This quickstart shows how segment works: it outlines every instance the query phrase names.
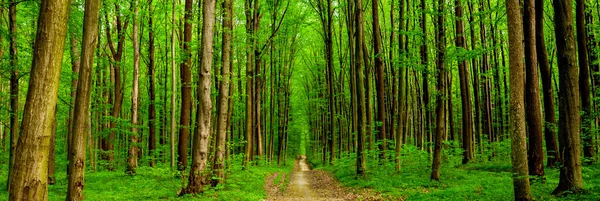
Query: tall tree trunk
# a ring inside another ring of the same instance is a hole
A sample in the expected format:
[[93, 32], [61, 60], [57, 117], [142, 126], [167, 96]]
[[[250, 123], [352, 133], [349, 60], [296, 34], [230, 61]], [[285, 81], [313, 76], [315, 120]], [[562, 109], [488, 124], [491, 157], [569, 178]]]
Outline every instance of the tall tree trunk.
[[158, 153], [155, 153], [156, 145], [156, 107], [155, 100], [156, 102], [155, 81], [155, 68], [154, 70], [155, 62], [155, 53], [154, 40], [153, 17], [153, 11], [152, 0], [148, 0], [148, 16], [149, 14], [148, 25], [149, 30], [148, 33], [148, 42], [149, 47], [148, 52], [149, 60], [148, 67], [149, 95], [148, 124], [149, 130], [148, 145], [148, 149], [150, 157], [150, 161], [149, 163], [150, 167], [155, 167], [155, 157]]
[[86, 137], [88, 134], [88, 126], [90, 122], [90, 107], [92, 79], [95, 51], [98, 41], [98, 24], [99, 18], [100, 0], [86, 0], [85, 6], [83, 34], [81, 66], [78, 77], [80, 81], [77, 90], [76, 97], [74, 101], [75, 104], [72, 129], [72, 145], [69, 153], [70, 157], [69, 163], [70, 171], [68, 175], [69, 184], [68, 182], [67, 200], [83, 200], [84, 177], [86, 152]]
[[191, 69], [192, 59], [190, 45], [192, 38], [192, 18], [193, 12], [192, 10], [193, 0], [185, 0], [184, 30], [183, 50], [185, 54], [185, 61], [180, 64], [180, 73], [182, 85], [181, 103], [180, 118], [179, 138], [178, 149], [178, 170], [182, 171], [186, 169], [188, 161], [187, 156], [191, 117], [192, 104], [191, 87], [192, 89], [191, 76]]
[[17, 27], [16, 16], [17, 12], [16, 8], [17, 4], [17, 0], [11, 0], [9, 7], [9, 34], [10, 47], [9, 51], [10, 55], [10, 64], [11, 68], [10, 73], [10, 119], [10, 156], [9, 169], [7, 183], [7, 190], [10, 190], [11, 184], [10, 186], [11, 180], [10, 176], [12, 173], [15, 160], [16, 149], [19, 137], [19, 108], [18, 110], [19, 102], [19, 73], [18, 58], [17, 35]]
[[139, 38], [138, 25], [138, 0], [134, 0], [133, 38], [134, 58], [133, 82], [132, 91], [132, 132], [130, 135], [130, 145], [128, 153], [128, 157], [126, 173], [130, 175], [135, 175], [138, 164], [138, 144], [137, 146], [138, 138], [138, 124], [139, 90], [139, 76], [140, 54]]
[[175, 35], [176, 33], [175, 28], [176, 14], [175, 9], [177, 1], [172, 1], [172, 16], [171, 20], [172, 24], [171, 31], [171, 86], [171, 126], [170, 141], [171, 163], [170, 165], [172, 170], [175, 166], [175, 139], [177, 122], [176, 117], [176, 110], [175, 112], [176, 104], [177, 91], [176, 89], [177, 85], [176, 80], [176, 75], [175, 40]]
[[[75, 32], [71, 32], [69, 35], [71, 59], [72, 70], [71, 87], [71, 104], [69, 108], [70, 110], [68, 121], [67, 135], [67, 144], [66, 142], [67, 148], [67, 154], [71, 148], [72, 140], [72, 126], [74, 114], [74, 108], [78, 83], [79, 78], [78, 77], [80, 66], [80, 48], [78, 39], [76, 39]], [[67, 173], [70, 173], [69, 167], [67, 167]], [[71, 160], [70, 155], [68, 154], [68, 160]]]
[[591, 131], [594, 118], [592, 114], [591, 99], [590, 80], [588, 56], [587, 37], [585, 17], [585, 12], [586, 6], [584, 0], [576, 0], [576, 23], [578, 55], [579, 73], [579, 90], [581, 97], [581, 107], [583, 112], [581, 126], [581, 133], [583, 141], [583, 152], [586, 162], [590, 162], [594, 161], [594, 137]]
[[364, 175], [366, 171], [365, 137], [367, 126], [366, 112], [369, 108], [366, 108], [365, 79], [363, 58], [365, 54], [363, 46], [364, 38], [364, 13], [362, 0], [354, 0], [355, 29], [356, 33], [355, 40], [355, 57], [354, 59], [356, 71], [354, 76], [356, 76], [357, 108], [358, 113], [357, 116], [358, 123], [357, 142], [357, 153], [356, 170], [358, 175]]
[[[397, 114], [399, 114], [397, 119], [398, 123], [396, 134], [396, 141], [395, 139], [396, 147], [395, 170], [400, 172], [401, 164], [401, 150], [404, 138], [403, 136], [405, 133], [403, 128], [406, 127], [405, 114], [405, 99], [407, 99], [406, 94], [406, 87], [404, 83], [406, 78], [405, 73], [408, 68], [404, 64], [397, 70], [398, 79], [397, 77], [398, 87], [398, 94], [397, 98], [398, 110]], [[403, 33], [405, 30], [404, 17], [405, 19], [405, 0], [399, 0], [399, 16], [398, 39], [399, 59], [402, 59], [406, 57], [405, 44], [405, 37]]]
[[[423, 35], [422, 37], [420, 49], [421, 59], [421, 64], [423, 68], [422, 73], [423, 82], [422, 91], [422, 98], [423, 106], [425, 111], [424, 128], [425, 128], [424, 133], [420, 134], [427, 136], [428, 142], [431, 140], [431, 124], [432, 118], [430, 104], [429, 86], [428, 77], [429, 73], [428, 66], [429, 59], [428, 58], [428, 51], [429, 51], [427, 43], [427, 25], [426, 4], [425, 0], [421, 0], [420, 6], [421, 12], [420, 24]], [[431, 153], [429, 146], [427, 146], [430, 153]]]
[[583, 185], [581, 167], [581, 152], [580, 147], [581, 143], [580, 132], [580, 102], [578, 68], [576, 61], [575, 37], [573, 31], [572, 0], [555, 0], [554, 5], [555, 28], [557, 51], [557, 55], [559, 70], [559, 83], [560, 87], [559, 96], [559, 130], [558, 137], [560, 145], [559, 153], [561, 153], [563, 165], [560, 169], [559, 184], [552, 194], [561, 194], [565, 191], [576, 193], [581, 192]]
[[544, 0], [535, 0], [536, 9], [535, 13], [536, 19], [535, 18], [536, 28], [536, 46], [537, 58], [540, 69], [541, 78], [543, 87], [544, 117], [545, 122], [544, 129], [544, 136], [546, 144], [547, 160], [547, 166], [551, 168], [555, 166], [560, 159], [555, 134], [555, 124], [556, 122], [554, 102], [554, 94], [551, 81], [552, 77], [552, 72], [548, 60], [548, 56], [546, 50], [544, 28]]
[[62, 62], [66, 34], [70, 0], [55, 0], [51, 1], [43, 0], [40, 5], [40, 10], [38, 18], [38, 25], [35, 43], [33, 51], [33, 58], [28, 91], [25, 105], [20, 137], [15, 152], [15, 159], [10, 177], [9, 200], [47, 200], [47, 185], [48, 179], [47, 171], [49, 148], [52, 125], [55, 119], [55, 115]]
[[446, 71], [445, 62], [446, 46], [445, 19], [444, 15], [445, 5], [445, 0], [438, 0], [438, 13], [436, 26], [437, 54], [436, 64], [438, 69], [438, 88], [436, 112], [436, 124], [434, 148], [432, 167], [431, 179], [438, 181], [440, 180], [440, 173], [442, 158], [442, 142], [445, 138], [446, 128], [446, 117], [445, 115], [446, 111], [445, 106], [448, 94], [446, 85], [448, 82], [448, 74]]
[[223, 4], [223, 15], [224, 23], [223, 21], [222, 57], [221, 78], [217, 105], [218, 103], [217, 122], [216, 145], [213, 164], [213, 169], [214, 173], [212, 181], [213, 186], [223, 182], [225, 178], [225, 172], [224, 168], [225, 164], [226, 143], [229, 113], [230, 75], [230, 71], [232, 64], [231, 60], [232, 52], [232, 47], [231, 43], [233, 28], [233, 22], [234, 18], [233, 11], [233, 0], [226, 0]]
[[[203, 191], [203, 187], [210, 181], [210, 175], [208, 171], [207, 164], [209, 148], [209, 140], [211, 129], [212, 101], [211, 100], [211, 76], [213, 53], [213, 30], [215, 22], [215, 0], [204, 0], [202, 6], [202, 14], [203, 26], [202, 24], [201, 52], [199, 76], [197, 92], [199, 96], [199, 107], [197, 108], [196, 119], [197, 128], [193, 139], [193, 144], [192, 161], [188, 185], [186, 189], [186, 193], [191, 194], [195, 194]], [[221, 108], [228, 109], [223, 104]], [[222, 69], [228, 69], [228, 67], [223, 66]], [[227, 80], [221, 83], [227, 83]], [[224, 97], [229, 93], [225, 93]]]
[[[472, 141], [473, 135], [473, 123], [472, 108], [470, 86], [470, 78], [467, 63], [468, 60], [464, 56], [461, 58], [459, 58], [459, 63], [458, 67], [459, 73], [461, 95], [462, 113], [462, 147], [464, 151], [463, 156], [462, 164], [466, 164], [469, 163], [473, 155], [472, 151], [473, 147]], [[456, 39], [455, 43], [457, 47], [461, 48], [466, 52], [466, 46], [464, 34], [463, 11], [461, 0], [455, 0], [456, 26]]]
[[523, 16], [525, 55], [525, 70], [526, 68], [525, 84], [526, 116], [527, 128], [529, 135], [528, 148], [528, 161], [529, 175], [542, 176], [544, 175], [544, 169], [543, 165], [544, 157], [543, 150], [542, 119], [541, 106], [539, 94], [539, 87], [538, 66], [536, 46], [535, 11], [535, 4], [534, 0], [524, 0], [524, 16]]
[[[528, 175], [528, 172], [526, 139], [525, 108], [523, 104], [525, 100], [524, 76], [523, 63], [523, 59], [510, 59], [510, 81], [511, 85], [510, 90], [510, 119], [511, 145], [512, 153], [511, 157], [512, 161], [512, 176], [514, 188], [514, 196], [515, 200], [532, 200]], [[522, 43], [524, 38], [523, 33], [523, 26], [520, 7], [518, 0], [506, 0], [509, 32], [509, 50], [510, 58], [524, 58], [524, 48]]]
[[385, 75], [384, 73], [383, 54], [381, 46], [381, 34], [379, 22], [378, 0], [372, 0], [372, 8], [373, 30], [373, 42], [375, 62], [374, 62], [376, 82], [377, 110], [377, 117], [376, 121], [382, 125], [378, 127], [378, 133], [379, 149], [380, 153], [379, 157], [383, 162], [385, 159], [385, 151], [387, 148], [387, 142], [386, 138], [387, 132], [386, 127], [386, 123], [385, 90], [384, 83]]

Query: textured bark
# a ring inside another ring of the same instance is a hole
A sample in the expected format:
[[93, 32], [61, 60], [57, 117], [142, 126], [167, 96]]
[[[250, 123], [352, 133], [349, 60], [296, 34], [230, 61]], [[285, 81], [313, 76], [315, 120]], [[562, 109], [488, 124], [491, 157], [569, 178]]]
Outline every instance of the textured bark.
[[535, 35], [537, 30], [535, 28], [535, 4], [534, 0], [524, 0], [524, 13], [523, 17], [525, 54], [525, 67], [526, 71], [525, 82], [525, 98], [526, 102], [525, 106], [526, 114], [527, 130], [529, 135], [528, 148], [528, 161], [529, 175], [543, 176], [544, 174], [543, 160], [544, 162], [543, 146], [542, 119], [541, 106], [539, 92], [539, 85], [538, 66], [536, 47], [536, 40]]
[[181, 100], [180, 121], [178, 149], [178, 170], [182, 171], [187, 168], [188, 159], [187, 159], [191, 117], [192, 103], [191, 91], [192, 89], [191, 69], [192, 59], [190, 45], [192, 38], [192, 18], [193, 12], [192, 10], [193, 0], [185, 0], [185, 8], [183, 38], [183, 50], [186, 60], [180, 64], [180, 73], [182, 86], [181, 87]]
[[594, 161], [595, 147], [594, 138], [593, 134], [591, 130], [594, 122], [594, 118], [592, 113], [591, 100], [590, 79], [588, 55], [586, 24], [585, 19], [585, 12], [586, 6], [584, 0], [576, 0], [576, 23], [578, 56], [579, 72], [579, 90], [581, 97], [581, 107], [583, 114], [581, 117], [581, 132], [583, 143], [584, 158], [589, 162]]
[[10, 46], [9, 50], [10, 58], [10, 64], [11, 68], [10, 73], [10, 138], [10, 160], [8, 176], [7, 183], [7, 189], [10, 189], [10, 175], [12, 171], [14, 163], [16, 150], [17, 145], [19, 137], [19, 117], [18, 113], [19, 109], [19, 74], [18, 59], [17, 36], [17, 29], [16, 18], [17, 10], [16, 8], [17, 4], [17, 0], [12, 0], [9, 6], [9, 29], [10, 37], [9, 35]]
[[[525, 100], [524, 85], [525, 78], [523, 60], [519, 59], [510, 59], [510, 81], [511, 85], [510, 90], [510, 124], [511, 142], [512, 176], [514, 188], [514, 196], [515, 200], [532, 200], [528, 173], [526, 138], [525, 109], [524, 104]], [[509, 54], [510, 58], [524, 58], [523, 35], [523, 27], [520, 7], [518, 0], [506, 0], [509, 32]]]
[[[429, 51], [427, 43], [427, 25], [426, 4], [425, 0], [421, 0], [420, 6], [421, 12], [420, 23], [421, 29], [423, 34], [420, 49], [421, 60], [421, 64], [424, 69], [423, 71], [422, 69], [423, 87], [422, 98], [423, 106], [425, 113], [424, 125], [423, 125], [425, 129], [423, 135], [425, 135], [429, 143], [431, 139], [431, 132], [432, 110], [430, 107], [429, 82], [428, 81], [429, 70], [428, 65], [429, 60], [428, 57], [428, 51]], [[429, 148], [429, 153], [431, 150]]]
[[[403, 66], [398, 69], [398, 77], [397, 81], [399, 86], [398, 87], [398, 91], [393, 91], [398, 94], [397, 98], [398, 110], [397, 114], [399, 114], [398, 119], [398, 124], [395, 139], [396, 147], [395, 170], [398, 172], [401, 168], [401, 150], [404, 138], [403, 136], [407, 121], [405, 121], [405, 101], [406, 97], [405, 84], [405, 74], [407, 67]], [[406, 29], [404, 24], [405, 12], [404, 0], [399, 0], [399, 17], [398, 38], [399, 58], [406, 57], [405, 52], [404, 46], [405, 41], [405, 37], [402, 33]]]
[[547, 160], [547, 167], [554, 167], [560, 159], [557, 143], [555, 135], [556, 122], [554, 102], [554, 94], [551, 81], [552, 79], [552, 72], [548, 61], [548, 57], [546, 49], [544, 31], [544, 0], [535, 0], [535, 12], [536, 20], [535, 18], [536, 28], [536, 46], [537, 58], [540, 69], [540, 73], [543, 89], [542, 88], [544, 107], [544, 118], [545, 122], [544, 127], [544, 136], [546, 144]]
[[[71, 102], [68, 121], [67, 138], [67, 153], [68, 153], [71, 148], [72, 140], [72, 128], [74, 113], [75, 102], [78, 83], [79, 78], [80, 60], [81, 53], [80, 52], [80, 45], [78, 40], [75, 36], [75, 32], [71, 32], [69, 35], [69, 39], [71, 58], [72, 71], [71, 86]], [[70, 173], [70, 167], [67, 167], [67, 172]], [[69, 156], [68, 160], [71, 160], [70, 155], [66, 154]]]
[[229, 123], [228, 121], [229, 115], [230, 97], [229, 99], [230, 89], [230, 71], [232, 64], [231, 58], [232, 56], [232, 46], [231, 42], [233, 29], [233, 21], [234, 17], [233, 12], [233, 0], [226, 0], [223, 4], [223, 23], [222, 58], [221, 76], [218, 99], [217, 124], [216, 143], [217, 147], [215, 149], [213, 165], [213, 170], [214, 172], [212, 182], [213, 187], [225, 180], [225, 172], [224, 168], [225, 164], [225, 156], [227, 148], [226, 145], [226, 141]]
[[372, 0], [371, 6], [372, 4], [373, 32], [373, 37], [374, 61], [376, 86], [377, 108], [377, 114], [376, 121], [382, 124], [378, 128], [378, 134], [379, 148], [380, 154], [379, 156], [380, 160], [384, 161], [386, 156], [387, 143], [386, 136], [387, 136], [386, 123], [385, 91], [384, 82], [385, 76], [383, 58], [382, 60], [383, 54], [381, 46], [381, 32], [379, 22], [378, 0]]
[[129, 137], [130, 141], [128, 153], [128, 158], [127, 163], [126, 174], [131, 175], [135, 175], [138, 164], [138, 123], [139, 113], [138, 115], [139, 101], [139, 83], [140, 49], [139, 41], [138, 22], [138, 1], [134, 0], [133, 38], [132, 36], [134, 52], [133, 84], [132, 89], [132, 132]]
[[362, 5], [362, 0], [354, 0], [355, 29], [356, 33], [355, 42], [355, 51], [356, 51], [354, 59], [356, 71], [354, 76], [356, 77], [357, 107], [357, 120], [358, 124], [357, 141], [357, 152], [356, 170], [357, 174], [363, 176], [366, 172], [366, 168], [365, 137], [367, 124], [366, 113], [367, 108], [366, 107], [365, 81], [363, 57], [365, 53], [363, 48], [364, 38], [364, 11]]
[[72, 135], [69, 166], [67, 198], [66, 200], [83, 200], [85, 162], [86, 154], [86, 139], [89, 130], [90, 116], [90, 107], [92, 80], [92, 76], [94, 61], [95, 51], [98, 41], [98, 28], [100, 0], [86, 0], [85, 6], [83, 34], [81, 63], [78, 77], [79, 81], [76, 94], [72, 130]]
[[437, 57], [436, 64], [438, 71], [438, 83], [437, 88], [438, 92], [437, 96], [436, 117], [436, 125], [433, 157], [431, 179], [432, 180], [440, 181], [440, 173], [442, 158], [442, 142], [445, 138], [446, 128], [446, 110], [445, 105], [447, 102], [448, 90], [447, 92], [448, 74], [445, 67], [446, 41], [445, 18], [444, 14], [445, 4], [445, 0], [438, 0], [438, 15], [436, 21]]
[[[464, 151], [463, 156], [462, 164], [467, 164], [472, 158], [472, 152], [473, 124], [472, 108], [470, 86], [470, 79], [467, 63], [468, 60], [464, 58], [460, 58], [458, 67], [459, 73], [461, 95], [462, 113], [462, 147]], [[466, 51], [466, 46], [464, 34], [463, 11], [461, 0], [455, 0], [456, 26], [456, 38], [455, 43], [457, 47], [461, 48]]]
[[171, 99], [171, 124], [170, 143], [171, 163], [170, 165], [173, 170], [175, 166], [175, 139], [177, 122], [176, 117], [176, 110], [175, 112], [176, 104], [177, 91], [176, 89], [177, 85], [176, 80], [176, 69], [175, 46], [175, 23], [176, 15], [175, 11], [176, 3], [178, 1], [173, 1], [172, 6], [172, 16], [171, 20], [172, 24], [171, 31], [171, 90], [172, 94]]
[[9, 200], [47, 200], [48, 164], [48, 159], [50, 140], [58, 96], [58, 92], [68, 17], [70, 0], [43, 0], [40, 5], [40, 10], [38, 18], [38, 25], [35, 43], [33, 51], [33, 58], [28, 91], [24, 111], [20, 137], [15, 152], [15, 158], [10, 178]]
[[579, 82], [577, 60], [576, 54], [572, 10], [572, 0], [554, 0], [555, 28], [557, 51], [557, 60], [559, 68], [559, 85], [561, 90], [559, 92], [559, 129], [558, 138], [560, 145], [559, 153], [562, 157], [563, 166], [560, 169], [559, 184], [552, 194], [561, 194], [566, 191], [577, 193], [581, 191], [583, 186], [581, 167], [581, 152], [580, 148], [581, 144], [580, 131], [580, 105]]
[[[196, 119], [197, 128], [193, 139], [193, 144], [192, 161], [188, 185], [186, 189], [186, 193], [191, 194], [195, 194], [203, 191], [203, 187], [210, 181], [210, 175], [208, 171], [207, 164], [209, 148], [209, 140], [211, 129], [211, 116], [212, 112], [211, 89], [211, 76], [213, 52], [213, 36], [215, 20], [215, 0], [204, 0], [202, 5], [202, 16], [203, 26], [202, 24], [201, 53], [199, 75], [197, 92], [199, 96], [199, 107], [197, 108]], [[223, 69], [229, 69], [224, 66]]]
[[[492, 143], [494, 138], [493, 125], [492, 114], [491, 95], [492, 91], [491, 82], [489, 76], [482, 76], [482, 80], [481, 84], [483, 95], [483, 105], [476, 105], [476, 107], [481, 107], [482, 113], [482, 121], [483, 129], [481, 133], [488, 136], [489, 143]], [[480, 25], [480, 36], [481, 44], [484, 49], [488, 48], [486, 35], [486, 27], [484, 21], [486, 20], [488, 14], [482, 14], [479, 25]], [[485, 75], [491, 75], [491, 70], [489, 62], [489, 57], [486, 50], [484, 51], [481, 60], [481, 67], [480, 72]], [[479, 0], [479, 12], [485, 13], [488, 12], [483, 4], [483, 0]]]
[[155, 103], [156, 99], [155, 82], [155, 74], [154, 70], [155, 64], [155, 54], [154, 39], [153, 16], [153, 9], [152, 0], [148, 0], [148, 11], [149, 15], [148, 24], [148, 47], [149, 45], [148, 54], [149, 60], [148, 64], [149, 98], [148, 125], [149, 129], [148, 144], [148, 149], [150, 157], [149, 166], [154, 168], [155, 164], [155, 158], [158, 153], [155, 153], [156, 145], [156, 107]]

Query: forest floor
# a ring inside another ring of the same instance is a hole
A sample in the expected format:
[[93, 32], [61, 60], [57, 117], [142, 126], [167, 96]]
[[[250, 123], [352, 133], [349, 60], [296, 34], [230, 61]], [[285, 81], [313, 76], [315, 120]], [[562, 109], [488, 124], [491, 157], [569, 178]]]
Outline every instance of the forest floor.
[[376, 194], [371, 191], [344, 187], [329, 173], [323, 170], [312, 170], [305, 155], [299, 155], [295, 161], [294, 171], [286, 175], [285, 173], [275, 173], [268, 177], [265, 184], [265, 188], [268, 195], [268, 200], [276, 201], [300, 201], [304, 200], [309, 201], [326, 201], [335, 200], [339, 201], [350, 200], [387, 200]]

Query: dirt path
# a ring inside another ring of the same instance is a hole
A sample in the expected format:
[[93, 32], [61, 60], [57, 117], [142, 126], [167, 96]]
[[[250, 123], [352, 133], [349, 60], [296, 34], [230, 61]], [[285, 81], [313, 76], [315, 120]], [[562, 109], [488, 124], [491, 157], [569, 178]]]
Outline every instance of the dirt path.
[[312, 170], [306, 160], [306, 156], [300, 156], [296, 159], [294, 171], [289, 178], [289, 183], [285, 183], [286, 174], [275, 174], [268, 178], [265, 186], [269, 198], [266, 200], [289, 201], [323, 201], [336, 200], [340, 201], [345, 200], [374, 200], [369, 196], [365, 196], [357, 193], [353, 190], [346, 189], [340, 185], [338, 181], [333, 178], [329, 173], [321, 170]]

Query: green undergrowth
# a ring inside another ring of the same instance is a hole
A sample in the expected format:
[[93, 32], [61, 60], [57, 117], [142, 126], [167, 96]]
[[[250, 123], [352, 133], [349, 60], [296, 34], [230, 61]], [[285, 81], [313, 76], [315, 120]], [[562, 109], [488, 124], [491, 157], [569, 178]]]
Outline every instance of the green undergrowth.
[[[355, 168], [356, 154], [344, 155], [331, 166], [324, 167], [313, 160], [313, 166], [330, 172], [345, 186], [370, 189], [394, 200], [406, 199], [411, 200], [513, 200], [513, 186], [510, 172], [512, 168], [509, 156], [501, 153], [503, 149], [498, 149], [496, 157], [478, 156], [482, 158], [487, 158], [485, 162], [476, 160], [466, 166], [461, 164], [460, 150], [447, 149], [444, 154], [444, 161], [441, 171], [441, 178], [440, 182], [430, 180], [431, 168], [431, 161], [427, 152], [419, 150], [411, 146], [404, 146], [403, 150], [401, 171], [396, 172], [393, 160], [378, 166], [376, 160], [377, 153], [368, 153], [367, 174], [360, 178], [356, 176]], [[534, 200], [600, 200], [600, 165], [583, 166], [584, 193], [576, 195], [569, 195], [561, 197], [550, 195], [558, 183], [559, 169], [546, 169], [546, 175], [544, 180], [539, 179], [531, 181], [531, 190]]]
[[[92, 172], [88, 170], [85, 175], [85, 188], [84, 192], [86, 200], [260, 200], [266, 198], [266, 193], [264, 188], [266, 176], [278, 172], [290, 173], [294, 167], [290, 165], [283, 167], [271, 166], [264, 164], [249, 167], [246, 171], [241, 171], [241, 156], [234, 156], [230, 164], [230, 168], [225, 183], [213, 188], [207, 188], [205, 192], [197, 195], [187, 195], [179, 197], [177, 193], [187, 181], [187, 177], [183, 176], [177, 171], [171, 171], [169, 167], [161, 166], [154, 168], [143, 166], [137, 169], [137, 174], [134, 176], [126, 176], [124, 172], [119, 170], [112, 172], [106, 171]], [[66, 196], [68, 184], [65, 171], [60, 171], [56, 176], [57, 184], [49, 186], [48, 191], [49, 200], [64, 200]], [[2, 165], [0, 173], [0, 189], [6, 189], [6, 184], [7, 170], [6, 165]], [[5, 190], [0, 190], [0, 201], [3, 198], [8, 198], [8, 194]]]

